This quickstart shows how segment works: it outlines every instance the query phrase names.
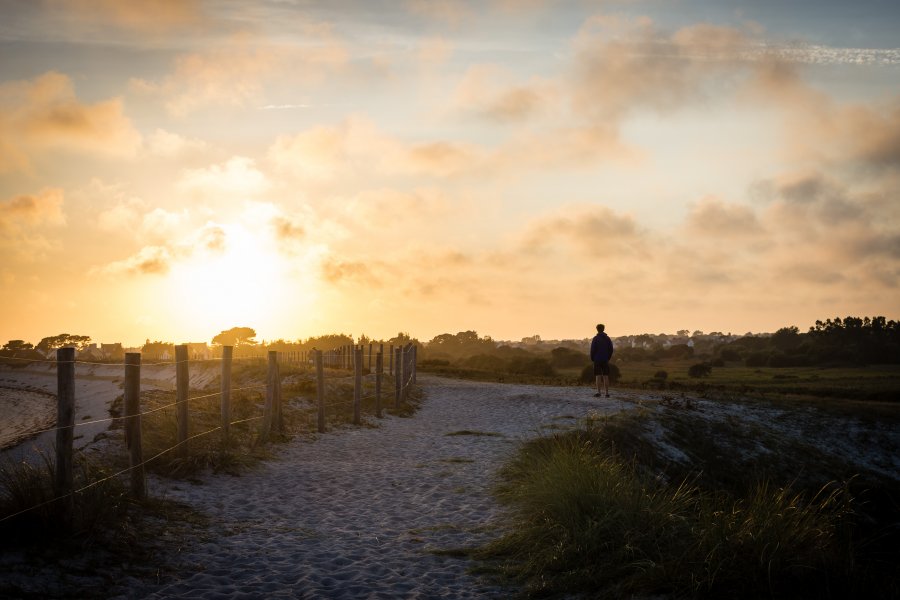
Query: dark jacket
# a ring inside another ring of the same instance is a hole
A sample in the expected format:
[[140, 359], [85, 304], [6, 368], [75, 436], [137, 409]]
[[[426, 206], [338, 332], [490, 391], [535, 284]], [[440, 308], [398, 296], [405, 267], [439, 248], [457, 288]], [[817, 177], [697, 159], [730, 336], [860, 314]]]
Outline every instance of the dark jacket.
[[612, 342], [608, 335], [604, 332], [600, 332], [592, 340], [590, 352], [590, 357], [593, 362], [608, 362], [611, 358], [614, 351]]

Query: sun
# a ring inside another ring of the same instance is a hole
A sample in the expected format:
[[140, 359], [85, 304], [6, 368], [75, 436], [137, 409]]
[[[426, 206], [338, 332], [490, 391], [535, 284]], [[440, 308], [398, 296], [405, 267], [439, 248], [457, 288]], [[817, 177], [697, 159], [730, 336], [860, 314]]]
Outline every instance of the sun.
[[173, 308], [186, 331], [214, 332], [234, 326], [251, 326], [272, 331], [283, 331], [288, 325], [284, 321], [291, 303], [296, 302], [296, 266], [289, 263], [278, 250], [276, 243], [266, 231], [254, 231], [241, 224], [214, 226], [215, 236], [196, 240], [192, 247], [186, 247], [184, 251], [187, 257], [174, 266], [168, 277], [169, 296], [173, 301]]

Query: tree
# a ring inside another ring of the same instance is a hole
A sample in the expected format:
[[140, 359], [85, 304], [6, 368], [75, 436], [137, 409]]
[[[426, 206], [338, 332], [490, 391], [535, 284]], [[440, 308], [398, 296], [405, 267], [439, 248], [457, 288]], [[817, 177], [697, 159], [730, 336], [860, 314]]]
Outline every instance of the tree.
[[45, 337], [39, 342], [35, 349], [46, 354], [59, 348], [68, 347], [74, 347], [80, 350], [88, 346], [91, 340], [90, 336], [74, 335], [63, 333], [56, 336]]
[[159, 341], [152, 342], [148, 339], [147, 339], [141, 349], [142, 355], [156, 359], [162, 359], [165, 353], [168, 352], [168, 357], [173, 359], [174, 355], [175, 347], [174, 343]]
[[255, 339], [256, 333], [254, 329], [249, 327], [235, 327], [221, 332], [212, 338], [212, 343], [224, 346], [232, 346], [236, 347], [248, 345], [254, 345], [257, 343]]
[[14, 351], [29, 350], [34, 348], [33, 344], [25, 342], [22, 340], [10, 340], [5, 344], [3, 346], [2, 350]]
[[799, 334], [799, 328], [795, 326], [791, 326], [789, 327], [784, 327], [776, 331], [771, 337], [771, 341], [774, 346], [780, 350], [784, 351], [788, 351], [792, 350], [798, 346], [802, 340]]

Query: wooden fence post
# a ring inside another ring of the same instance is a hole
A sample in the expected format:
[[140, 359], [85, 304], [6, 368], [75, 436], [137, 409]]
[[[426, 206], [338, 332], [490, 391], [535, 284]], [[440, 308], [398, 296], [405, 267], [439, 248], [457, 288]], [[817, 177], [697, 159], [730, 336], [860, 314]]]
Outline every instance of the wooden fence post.
[[394, 352], [396, 360], [396, 369], [394, 370], [395, 382], [395, 408], [399, 408], [401, 400], [401, 388], [402, 384], [401, 363], [401, 359], [402, 349], [398, 347]]
[[383, 355], [380, 350], [376, 355], [376, 367], [375, 375], [376, 373], [375, 386], [375, 413], [377, 418], [382, 418], [381, 393], [383, 370]]
[[188, 457], [188, 447], [189, 427], [188, 420], [189, 416], [188, 405], [189, 376], [188, 365], [188, 349], [187, 345], [179, 345], [175, 347], [176, 357], [176, 399], [177, 405], [176, 409], [177, 423], [177, 443], [181, 445], [178, 450], [178, 455], [183, 458]]
[[233, 346], [223, 346], [222, 351], [221, 393], [221, 418], [223, 437], [223, 444], [226, 446], [229, 440], [229, 435], [231, 415], [231, 376], [233, 353]]
[[395, 351], [392, 343], [389, 350], [389, 375], [394, 375], [394, 359]]
[[370, 341], [368, 351], [368, 368], [371, 373], [372, 365], [373, 345]]
[[322, 351], [318, 349], [315, 353], [316, 376], [317, 384], [317, 401], [318, 405], [317, 428], [319, 433], [325, 433], [325, 393], [324, 376]]
[[129, 451], [130, 482], [132, 496], [138, 499], [144, 498], [146, 494], [146, 483], [143, 465], [140, 400], [140, 387], [141, 353], [125, 353], [125, 362], [124, 403], [125, 425], [125, 436], [126, 446]]
[[73, 480], [73, 449], [74, 427], [75, 391], [75, 348], [58, 348], [56, 353], [57, 367], [57, 415], [55, 493], [60, 496], [67, 495], [64, 520], [67, 527], [71, 526], [74, 513]]
[[268, 441], [273, 433], [282, 433], [281, 423], [280, 396], [280, 383], [278, 363], [278, 351], [268, 351], [268, 362], [267, 385], [263, 421], [260, 433], [260, 436], [263, 441]]
[[412, 348], [412, 361], [411, 359], [412, 367], [412, 384], [416, 385], [417, 367], [417, 349], [418, 347], [414, 345]]
[[363, 350], [360, 348], [354, 350], [354, 386], [353, 409], [353, 423], [358, 426], [361, 421], [361, 414], [362, 376]]

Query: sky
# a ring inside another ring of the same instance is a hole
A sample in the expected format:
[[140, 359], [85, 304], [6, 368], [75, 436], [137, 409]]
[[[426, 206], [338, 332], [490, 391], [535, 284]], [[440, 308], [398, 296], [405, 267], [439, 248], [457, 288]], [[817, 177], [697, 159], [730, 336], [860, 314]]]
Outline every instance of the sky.
[[588, 338], [602, 321], [611, 335], [689, 331], [763, 332], [837, 316], [900, 315], [900, 5], [892, 0], [837, 1], [641, 0], [449, 0], [237, 1], [0, 0], [0, 338], [32, 341], [64, 332], [108, 342], [206, 341], [230, 326], [253, 326], [261, 339], [297, 339], [331, 332], [387, 338], [403, 330], [425, 341], [440, 333], [473, 330], [500, 340]]

